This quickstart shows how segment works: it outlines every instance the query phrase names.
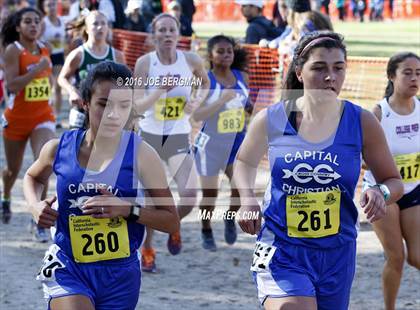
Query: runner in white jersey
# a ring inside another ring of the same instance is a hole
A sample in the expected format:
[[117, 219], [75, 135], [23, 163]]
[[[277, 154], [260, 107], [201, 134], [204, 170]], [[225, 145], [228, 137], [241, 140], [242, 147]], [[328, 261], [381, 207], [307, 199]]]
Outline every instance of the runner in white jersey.
[[[196, 192], [197, 176], [193, 164], [193, 159], [190, 153], [190, 142], [191, 126], [189, 120], [192, 113], [205, 98], [209, 87], [209, 83], [202, 59], [195, 53], [178, 51], [176, 47], [179, 36], [179, 21], [174, 17], [168, 14], [159, 14], [152, 23], [152, 37], [156, 50], [139, 58], [135, 67], [135, 82], [138, 88], [136, 107], [138, 113], [143, 113], [144, 117], [139, 124], [141, 134], [145, 141], [151, 145], [168, 165], [170, 173], [176, 182], [180, 200], [178, 204], [178, 213], [181, 219], [191, 211], [196, 202]], [[142, 270], [148, 272], [156, 272], [155, 252], [152, 246], [152, 230], [148, 230], [142, 253]], [[167, 246], [171, 254], [176, 255], [181, 251], [181, 241], [180, 232], [169, 235]]]
[[61, 88], [57, 81], [58, 75], [61, 70], [64, 63], [65, 35], [65, 19], [61, 16], [57, 16], [57, 0], [38, 1], [38, 7], [43, 14], [45, 15], [42, 21], [41, 30], [42, 31], [41, 40], [47, 42], [51, 45], [51, 54], [50, 56], [53, 67], [53, 75], [54, 103], [56, 118], [56, 128], [62, 128], [60, 114], [62, 102], [62, 97]]
[[[387, 74], [389, 80], [384, 99], [375, 107], [373, 112], [379, 120], [385, 133], [388, 144], [402, 178], [404, 186], [404, 196], [394, 204], [389, 205], [386, 216], [381, 220], [373, 224], [374, 229], [384, 249], [386, 260], [382, 276], [384, 297], [385, 309], [394, 309], [402, 276], [404, 261], [404, 240], [407, 248], [407, 263], [420, 270], [420, 235], [418, 230], [420, 223], [420, 102], [415, 96], [419, 93], [420, 79], [420, 58], [414, 53], [405, 52], [397, 54], [390, 58], [387, 68]], [[371, 172], [367, 170], [364, 180], [364, 189], [376, 183]]]

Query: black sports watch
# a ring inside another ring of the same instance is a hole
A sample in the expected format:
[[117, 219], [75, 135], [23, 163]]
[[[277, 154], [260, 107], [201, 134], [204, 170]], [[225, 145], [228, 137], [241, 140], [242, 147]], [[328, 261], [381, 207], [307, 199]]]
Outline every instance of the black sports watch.
[[127, 218], [128, 221], [132, 221], [137, 222], [140, 217], [140, 213], [141, 205], [136, 204], [132, 204], [131, 207], [130, 213], [128, 217]]

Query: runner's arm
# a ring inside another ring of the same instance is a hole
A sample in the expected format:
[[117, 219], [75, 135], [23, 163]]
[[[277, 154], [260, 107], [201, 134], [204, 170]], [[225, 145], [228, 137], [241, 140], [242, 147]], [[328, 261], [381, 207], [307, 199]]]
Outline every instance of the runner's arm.
[[[139, 148], [137, 159], [137, 168], [138, 174], [145, 189], [146, 193], [151, 198], [147, 200], [146, 207], [141, 208], [138, 222], [154, 229], [170, 233], [174, 233], [180, 229], [180, 222], [173, 198], [167, 182], [165, 173], [159, 157], [155, 151], [147, 143], [142, 142]], [[152, 204], [152, 208], [148, 207], [149, 200]]]
[[[254, 190], [258, 164], [263, 156], [267, 151], [268, 147], [266, 125], [267, 114], [265, 109], [257, 114], [251, 124], [244, 140], [239, 150], [235, 164], [233, 176], [240, 195], [241, 206], [238, 212], [238, 223], [242, 230], [247, 233], [253, 235], [259, 233], [261, 226], [261, 210], [255, 195]], [[249, 212], [258, 212], [259, 216], [258, 219], [248, 220], [246, 214]]]
[[[382, 116], [382, 111], [380, 105], [376, 104], [378, 105], [375, 105], [372, 111], [372, 112], [376, 117], [379, 121], [380, 123]], [[369, 168], [365, 162], [364, 160], [362, 163], [362, 168], [366, 170], [369, 170]]]
[[10, 44], [5, 50], [4, 59], [4, 66], [6, 86], [9, 91], [15, 94], [19, 93], [27, 85], [41, 72], [45, 69], [38, 63], [30, 70], [25, 74], [19, 76], [19, 57], [20, 51], [14, 44]]
[[137, 114], [143, 114], [147, 110], [159, 99], [161, 95], [167, 91], [164, 89], [152, 89], [146, 96], [146, 88], [144, 85], [148, 77], [148, 73], [150, 61], [149, 55], [144, 55], [137, 60], [135, 67], [134, 74], [134, 79], [138, 81], [134, 87], [134, 108]]
[[193, 98], [192, 98], [197, 106], [202, 105], [206, 98], [209, 92], [210, 85], [210, 81], [206, 72], [203, 60], [198, 54], [191, 52], [186, 52], [185, 54], [187, 62], [191, 68], [192, 72], [196, 78], [201, 80], [202, 82], [201, 84], [195, 92]]
[[254, 104], [251, 99], [251, 97], [249, 93], [250, 88], [249, 87], [249, 76], [247, 72], [243, 71], [240, 72], [243, 77], [245, 84], [246, 87], [248, 91], [248, 99], [247, 103], [245, 107], [245, 111], [249, 114], [247, 115], [252, 115], [252, 114], [254, 110]]
[[76, 87], [72, 83], [71, 81], [74, 77], [80, 65], [82, 58], [82, 52], [78, 49], [74, 49], [66, 58], [63, 66], [58, 77], [58, 83], [62, 88], [66, 90], [68, 94], [77, 94], [80, 98], [80, 94]]
[[244, 140], [238, 152], [236, 163], [235, 162], [234, 177], [235, 182], [241, 197], [241, 201], [247, 203], [248, 198], [251, 199], [255, 199], [254, 188], [258, 164], [266, 152], [268, 148], [266, 124], [267, 114], [266, 110], [261, 110], [251, 122]]
[[362, 113], [363, 150], [363, 158], [378, 183], [384, 184], [389, 188], [391, 195], [387, 203], [388, 204], [395, 202], [403, 195], [403, 186], [400, 175], [398, 171], [390, 151], [383, 131], [377, 118], [370, 112], [364, 110]]
[[234, 90], [230, 89], [224, 89], [221, 96], [211, 104], [203, 104], [198, 107], [193, 113], [193, 119], [196, 121], [200, 121], [208, 119], [210, 117], [219, 111], [225, 103], [231, 100], [236, 97], [236, 93]]
[[116, 61], [117, 63], [126, 64], [126, 60], [124, 55], [120, 50], [116, 49], [115, 48], [115, 53]]
[[41, 199], [41, 196], [44, 189], [48, 184], [48, 180], [53, 171], [53, 164], [56, 152], [58, 147], [59, 141], [58, 139], [54, 139], [47, 142], [42, 148], [39, 156], [37, 160], [30, 166], [25, 175], [23, 181], [23, 189], [25, 198], [30, 208], [30, 212], [35, 216], [34, 211], [36, 211], [34, 207]]

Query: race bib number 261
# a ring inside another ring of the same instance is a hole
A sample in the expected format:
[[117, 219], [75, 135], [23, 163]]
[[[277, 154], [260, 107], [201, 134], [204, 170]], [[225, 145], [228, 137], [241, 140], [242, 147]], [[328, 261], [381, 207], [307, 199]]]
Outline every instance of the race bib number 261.
[[328, 191], [324, 192], [314, 192], [288, 196], [286, 202], [287, 232], [289, 237], [302, 238], [318, 238], [332, 235], [338, 233], [340, 225], [340, 207], [341, 193], [337, 191]]

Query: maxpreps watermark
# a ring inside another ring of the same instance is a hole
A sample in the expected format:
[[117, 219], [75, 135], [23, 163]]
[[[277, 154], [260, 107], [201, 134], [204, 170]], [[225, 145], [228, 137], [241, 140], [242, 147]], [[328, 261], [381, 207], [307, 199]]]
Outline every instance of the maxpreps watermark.
[[238, 219], [247, 220], [257, 220], [260, 216], [260, 212], [258, 211], [244, 211], [246, 212], [237, 211], [215, 210], [212, 212], [205, 210], [199, 210], [198, 215], [198, 219], [201, 220], [233, 220], [235, 219], [240, 220]]

